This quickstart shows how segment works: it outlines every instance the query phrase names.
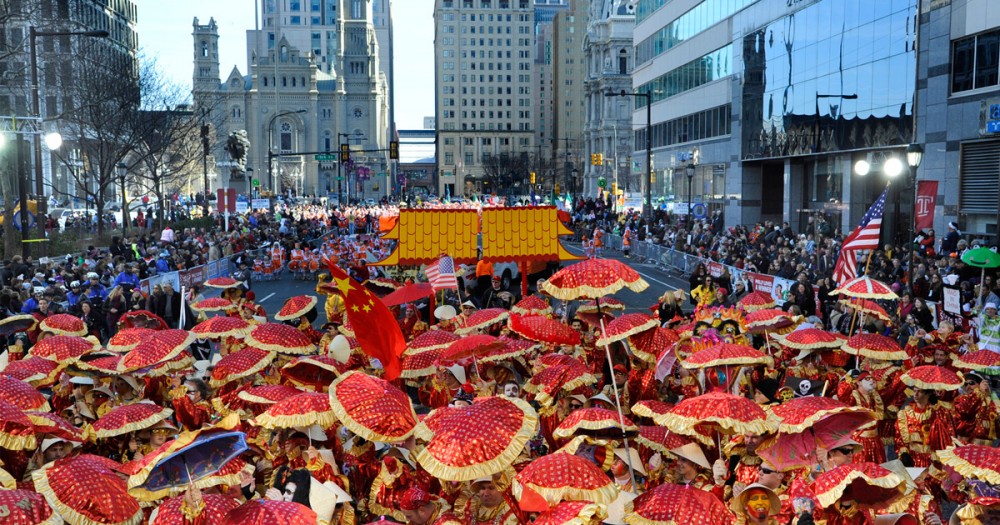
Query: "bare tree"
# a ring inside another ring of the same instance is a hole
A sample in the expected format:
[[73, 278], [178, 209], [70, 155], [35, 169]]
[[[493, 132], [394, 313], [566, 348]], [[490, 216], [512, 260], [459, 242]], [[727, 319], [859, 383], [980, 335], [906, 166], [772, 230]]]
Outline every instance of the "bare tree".
[[499, 194], [508, 194], [512, 192], [514, 182], [526, 179], [531, 168], [530, 158], [527, 153], [502, 152], [495, 155], [483, 156], [482, 165], [484, 176], [484, 182], [488, 183], [488, 188]]

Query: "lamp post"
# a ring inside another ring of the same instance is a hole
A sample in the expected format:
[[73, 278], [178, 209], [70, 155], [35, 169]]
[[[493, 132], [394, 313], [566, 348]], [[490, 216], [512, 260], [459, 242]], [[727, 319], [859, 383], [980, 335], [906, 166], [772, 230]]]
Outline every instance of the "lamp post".
[[576, 195], [578, 191], [578, 184], [579, 172], [578, 168], [574, 167], [572, 171], [572, 179], [571, 196], [570, 211], [572, 212], [574, 208], [575, 200]]
[[[127, 166], [123, 163], [118, 163], [116, 166], [120, 181], [122, 195], [121, 193], [122, 219], [122, 229], [123, 239], [127, 234], [127, 226], [129, 221], [129, 217], [126, 199], [126, 182]], [[207, 190], [206, 192], [206, 199], [207, 197]]]
[[634, 92], [630, 93], [622, 90], [618, 93], [609, 92], [605, 93], [605, 97], [613, 97], [618, 96], [625, 97], [629, 96], [637, 98], [645, 98], [646, 106], [646, 126], [645, 130], [646, 148], [646, 170], [645, 193], [645, 201], [643, 209], [646, 216], [647, 228], [647, 232], [651, 231], [653, 223], [652, 202], [651, 198], [652, 178], [652, 170], [651, 151], [652, 147], [651, 134], [651, 93]]
[[922, 160], [923, 153], [923, 149], [921, 145], [917, 143], [912, 143], [907, 147], [906, 154], [907, 163], [910, 168], [910, 178], [913, 186], [914, 198], [914, 205], [912, 221], [912, 229], [910, 237], [909, 269], [910, 275], [910, 287], [912, 291], [913, 281], [912, 283], [915, 267], [915, 257], [916, 247], [913, 240], [916, 238], [916, 224], [917, 218], [916, 213], [918, 205], [917, 200], [918, 193], [917, 174], [917, 170]]
[[692, 211], [693, 203], [693, 181], [696, 171], [696, 166], [692, 163], [684, 167], [688, 182], [688, 226], [690, 230], [693, 220], [693, 209]]
[[288, 115], [306, 113], [305, 108], [300, 110], [277, 113], [270, 118], [267, 126], [268, 144], [268, 157], [267, 161], [268, 171], [268, 187], [269, 191], [274, 192], [273, 177], [273, 161], [274, 157], [272, 131], [274, 121], [279, 117]]
[[[347, 138], [349, 144], [352, 137], [361, 140], [367, 140], [360, 132], [350, 133], [346, 133], [338, 132], [338, 153], [343, 145], [341, 138]], [[337, 182], [338, 196], [338, 205], [343, 205], [343, 200], [344, 196], [342, 192], [342, 167], [344, 163], [338, 158], [338, 178]], [[350, 194], [350, 184], [347, 185], [348, 191], [348, 199]]]

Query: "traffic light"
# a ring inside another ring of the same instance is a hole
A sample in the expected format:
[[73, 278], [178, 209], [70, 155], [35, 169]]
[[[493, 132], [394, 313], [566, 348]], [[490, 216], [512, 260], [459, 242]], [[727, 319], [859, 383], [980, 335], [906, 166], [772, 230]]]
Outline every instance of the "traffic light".
[[561, 192], [561, 188], [559, 183], [556, 183], [554, 186], [554, 193], [556, 194], [560, 194]]
[[348, 163], [350, 160], [350, 148], [349, 144], [340, 144], [340, 163]]
[[595, 166], [600, 164], [599, 158], [599, 154], [595, 153], [591, 153], [591, 159], [590, 163]]
[[389, 158], [392, 160], [399, 160], [399, 143], [396, 141], [390, 141], [389, 146]]
[[597, 158], [597, 165], [603, 165], [604, 163], [603, 155], [602, 153], [598, 153], [596, 154]]
[[536, 184], [536, 172], [532, 171], [531, 173], [530, 171], [530, 183], [532, 184]]
[[656, 178], [655, 171], [651, 171], [650, 174], [650, 182], [652, 183], [656, 183]]
[[617, 195], [618, 189], [618, 184], [615, 182], [614, 181], [611, 185], [611, 191], [612, 195]]

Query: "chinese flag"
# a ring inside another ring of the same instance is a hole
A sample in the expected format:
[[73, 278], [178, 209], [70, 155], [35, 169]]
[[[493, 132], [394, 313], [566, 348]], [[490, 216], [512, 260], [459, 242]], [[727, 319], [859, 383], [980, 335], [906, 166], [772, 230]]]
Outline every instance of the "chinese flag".
[[333, 264], [327, 264], [331, 274], [331, 284], [337, 287], [344, 298], [345, 310], [363, 351], [368, 355], [379, 360], [384, 368], [384, 379], [392, 381], [400, 375], [402, 368], [402, 355], [406, 347], [405, 339], [396, 320], [385, 304], [362, 285], [348, 276], [343, 270]]

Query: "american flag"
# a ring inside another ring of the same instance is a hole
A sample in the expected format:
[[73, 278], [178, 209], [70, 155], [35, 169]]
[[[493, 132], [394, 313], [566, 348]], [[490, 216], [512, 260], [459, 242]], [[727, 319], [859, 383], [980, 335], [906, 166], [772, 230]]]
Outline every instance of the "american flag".
[[456, 276], [454, 262], [452, 258], [448, 256], [443, 256], [437, 260], [430, 263], [425, 269], [425, 273], [434, 291], [449, 289], [458, 289], [458, 284]]
[[880, 233], [888, 186], [863, 217], [858, 227], [844, 241], [835, 267], [833, 276], [838, 285], [842, 285], [857, 276], [857, 252], [861, 250], [873, 250], [879, 247]]

